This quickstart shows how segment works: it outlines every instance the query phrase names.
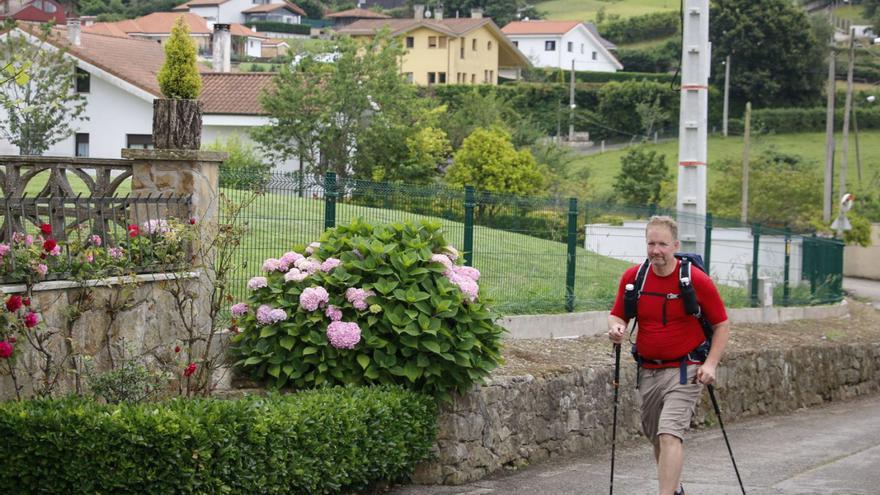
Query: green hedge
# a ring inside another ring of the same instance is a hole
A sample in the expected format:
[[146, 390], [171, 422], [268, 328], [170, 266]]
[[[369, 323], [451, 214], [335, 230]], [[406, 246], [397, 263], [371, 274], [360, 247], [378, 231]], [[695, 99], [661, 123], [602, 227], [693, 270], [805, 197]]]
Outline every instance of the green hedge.
[[270, 21], [252, 21], [244, 24], [251, 28], [255, 28], [259, 32], [272, 32], [298, 34], [309, 35], [311, 31], [311, 26], [304, 24], [292, 24]]
[[398, 480], [410, 474], [417, 462], [427, 458], [436, 434], [436, 405], [432, 398], [394, 388], [338, 388], [236, 400], [180, 399], [161, 403], [109, 406], [81, 399], [23, 401], [0, 404], [0, 485], [6, 494], [135, 494], [219, 494], [327, 494], [363, 490], [380, 480]]
[[[779, 108], [759, 109], [752, 112], [752, 132], [798, 133], [803, 132], [820, 132], [825, 130], [826, 122], [826, 107], [814, 107], [812, 108]], [[859, 129], [875, 129], [880, 128], [880, 109], [868, 108], [859, 108], [856, 113]], [[730, 133], [737, 134], [743, 134], [743, 119], [730, 119], [728, 127]], [[837, 129], [841, 128], [843, 121], [843, 108], [837, 108], [835, 114], [835, 125]]]
[[679, 32], [680, 22], [680, 15], [678, 11], [668, 11], [648, 14], [621, 19], [615, 19], [603, 22], [598, 27], [599, 32], [605, 38], [619, 44], [632, 43], [671, 36]]
[[681, 51], [681, 44], [679, 39], [673, 39], [661, 45], [647, 48], [636, 49], [620, 48], [617, 51], [616, 56], [627, 71], [654, 73], [673, 72], [680, 65]]
[[[668, 73], [646, 72], [629, 72], [625, 71], [611, 72], [576, 71], [575, 76], [576, 81], [580, 83], [596, 83], [619, 82], [637, 80], [648, 80], [669, 83], [674, 79], [674, 74]], [[557, 82], [559, 78], [558, 69], [538, 68], [534, 69], [528, 69], [523, 73], [525, 81], [538, 82]], [[562, 70], [564, 81], [569, 81], [570, 75], [570, 71]]]

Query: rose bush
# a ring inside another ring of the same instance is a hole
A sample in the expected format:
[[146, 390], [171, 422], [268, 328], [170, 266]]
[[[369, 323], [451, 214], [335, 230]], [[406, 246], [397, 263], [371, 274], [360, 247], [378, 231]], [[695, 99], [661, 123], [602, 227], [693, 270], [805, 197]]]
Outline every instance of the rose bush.
[[479, 292], [479, 270], [463, 266], [457, 252], [445, 241], [439, 223], [431, 222], [376, 225], [357, 221], [326, 231], [319, 242], [265, 261], [263, 268], [266, 273], [247, 282], [252, 292], [247, 303], [233, 305], [233, 327], [243, 331], [233, 338], [232, 350], [240, 369], [256, 379], [267, 380], [272, 387], [308, 388], [333, 385], [399, 384], [446, 399], [451, 391], [465, 392], [500, 363], [500, 338], [504, 329], [494, 323], [495, 315]]

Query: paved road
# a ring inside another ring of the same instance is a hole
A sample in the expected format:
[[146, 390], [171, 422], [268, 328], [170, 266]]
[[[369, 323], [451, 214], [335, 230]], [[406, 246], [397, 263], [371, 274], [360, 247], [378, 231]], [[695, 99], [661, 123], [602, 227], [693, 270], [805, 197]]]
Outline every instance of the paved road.
[[[726, 425], [741, 474], [750, 495], [876, 495], [880, 493], [880, 395], [798, 411], [790, 415], [754, 418]], [[609, 468], [608, 453], [599, 456], [561, 458], [470, 484], [455, 487], [409, 486], [396, 489], [392, 495], [570, 495], [604, 494], [608, 492]], [[683, 478], [688, 495], [732, 495], [741, 493], [731, 466], [720, 430], [714, 428], [694, 432], [688, 437]], [[626, 495], [656, 494], [656, 478], [651, 450], [646, 443], [640, 442], [619, 450], [616, 467], [615, 492]]]
[[843, 283], [843, 287], [845, 291], [860, 297], [866, 298], [872, 300], [875, 306], [880, 310], [880, 281], [865, 279], [845, 277]]

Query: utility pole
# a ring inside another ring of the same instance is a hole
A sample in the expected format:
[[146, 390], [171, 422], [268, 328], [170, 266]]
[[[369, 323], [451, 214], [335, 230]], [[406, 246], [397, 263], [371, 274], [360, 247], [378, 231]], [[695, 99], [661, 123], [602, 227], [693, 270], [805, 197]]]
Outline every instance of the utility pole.
[[742, 170], [742, 189], [741, 222], [745, 224], [748, 222], [749, 183], [749, 171], [750, 165], [749, 161], [750, 147], [750, 131], [751, 109], [751, 102], [747, 102], [746, 106], [744, 122], [744, 144]]
[[572, 59], [571, 67], [570, 82], [570, 97], [569, 108], [570, 112], [569, 117], [569, 142], [572, 143], [574, 142], [574, 120], [575, 98], [575, 61], [576, 60]]
[[862, 170], [860, 156], [859, 133], [857, 119], [857, 106], [856, 99], [853, 99], [852, 110], [853, 129], [854, 133], [855, 143], [855, 151], [857, 170], [857, 174], [858, 184], [861, 185], [862, 177]]
[[842, 143], [842, 151], [839, 182], [839, 197], [842, 197], [847, 192], [846, 183], [846, 178], [848, 162], [849, 138], [849, 129], [852, 106], [853, 86], [854, 54], [854, 47], [855, 33], [853, 29], [850, 32], [851, 37], [850, 42], [847, 78], [847, 90], [845, 102]]
[[723, 137], [728, 137], [729, 99], [730, 75], [731, 59], [730, 55], [727, 55], [725, 62], [725, 73], [723, 111]]
[[677, 200], [678, 223], [683, 252], [704, 252], [705, 242], [705, 216], [707, 212], [707, 175], [708, 83], [711, 55], [709, 40], [709, 0], [685, 0], [683, 21], [680, 117], [679, 128], [679, 148]]
[[826, 124], [826, 156], [824, 180], [823, 209], [823, 222], [826, 224], [831, 221], [832, 206], [833, 172], [833, 167], [835, 150], [834, 131], [836, 85], [835, 76], [835, 52], [831, 48], [829, 56], [829, 65], [828, 80], [826, 89], [827, 97]]

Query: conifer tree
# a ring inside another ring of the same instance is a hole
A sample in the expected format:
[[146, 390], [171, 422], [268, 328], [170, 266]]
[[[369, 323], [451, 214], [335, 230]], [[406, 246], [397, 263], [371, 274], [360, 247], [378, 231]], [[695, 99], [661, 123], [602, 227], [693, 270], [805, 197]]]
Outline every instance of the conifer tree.
[[189, 29], [182, 16], [177, 19], [169, 39], [165, 45], [166, 59], [157, 77], [161, 91], [166, 98], [173, 99], [197, 99], [201, 89], [201, 80], [197, 65], [197, 53], [195, 45], [189, 36]]

